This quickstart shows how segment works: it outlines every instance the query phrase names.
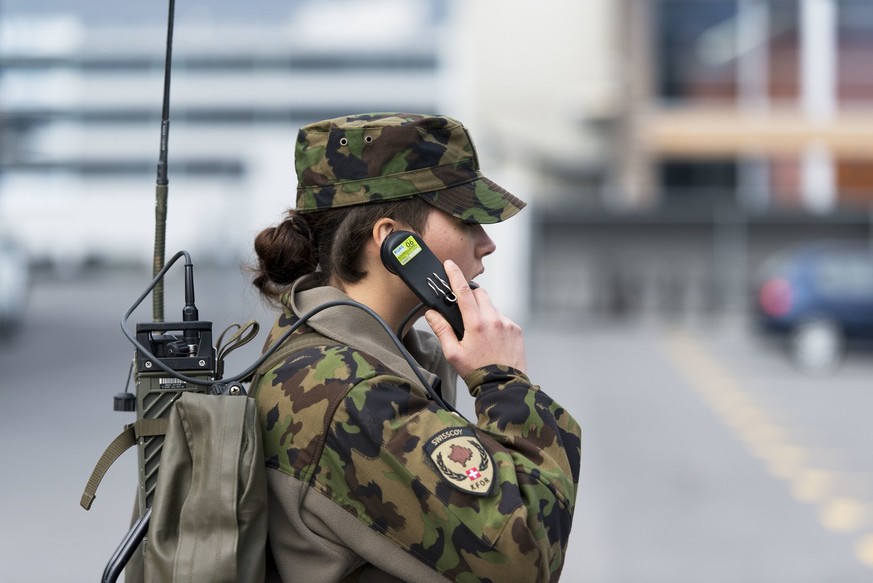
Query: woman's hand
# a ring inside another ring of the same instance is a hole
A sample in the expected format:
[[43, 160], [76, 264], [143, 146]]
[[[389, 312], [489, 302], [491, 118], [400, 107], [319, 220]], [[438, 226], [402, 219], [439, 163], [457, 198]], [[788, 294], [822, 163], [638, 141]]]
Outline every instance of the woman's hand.
[[493, 305], [487, 292], [482, 287], [472, 290], [460, 269], [455, 263], [450, 260], [444, 264], [453, 291], [463, 319], [464, 329], [463, 341], [458, 340], [450, 324], [435, 310], [428, 310], [425, 315], [427, 322], [439, 340], [446, 358], [462, 378], [476, 369], [489, 365], [501, 365], [510, 366], [526, 373], [526, 358], [522, 330], [518, 325], [499, 312]]

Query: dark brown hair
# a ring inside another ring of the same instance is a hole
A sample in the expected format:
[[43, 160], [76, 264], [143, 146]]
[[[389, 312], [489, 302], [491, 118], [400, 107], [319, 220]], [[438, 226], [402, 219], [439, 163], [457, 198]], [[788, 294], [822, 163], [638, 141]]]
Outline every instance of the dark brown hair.
[[302, 214], [293, 209], [288, 210], [282, 223], [262, 230], [254, 239], [254, 248], [257, 255], [257, 266], [253, 268], [253, 284], [267, 300], [277, 304], [282, 295], [297, 278], [318, 271], [318, 285], [326, 285], [333, 276], [343, 282], [355, 283], [366, 275], [360, 264], [360, 249], [371, 235], [374, 224], [383, 217], [391, 218], [420, 234], [433, 207], [418, 197], [399, 201], [358, 205]]

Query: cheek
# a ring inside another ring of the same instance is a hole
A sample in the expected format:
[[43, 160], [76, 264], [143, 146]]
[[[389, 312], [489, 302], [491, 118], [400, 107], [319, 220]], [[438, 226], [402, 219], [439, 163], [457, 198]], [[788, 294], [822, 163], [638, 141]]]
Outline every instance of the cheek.
[[476, 240], [474, 236], [465, 229], [455, 225], [451, 225], [445, 228], [429, 230], [425, 238], [426, 244], [441, 261], [451, 259], [467, 274], [474, 262]]
[[446, 246], [450, 258], [460, 265], [464, 262], [469, 261], [469, 259], [472, 255], [473, 249], [472, 239], [468, 235], [455, 233]]

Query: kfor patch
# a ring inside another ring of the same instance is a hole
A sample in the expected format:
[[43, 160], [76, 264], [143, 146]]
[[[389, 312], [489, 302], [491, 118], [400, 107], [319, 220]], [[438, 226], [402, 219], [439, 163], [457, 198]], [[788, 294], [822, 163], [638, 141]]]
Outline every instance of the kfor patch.
[[491, 493], [494, 483], [494, 462], [471, 428], [461, 427], [442, 430], [430, 438], [425, 445], [425, 450], [441, 476], [452, 486], [464, 492], [479, 496], [487, 496]]

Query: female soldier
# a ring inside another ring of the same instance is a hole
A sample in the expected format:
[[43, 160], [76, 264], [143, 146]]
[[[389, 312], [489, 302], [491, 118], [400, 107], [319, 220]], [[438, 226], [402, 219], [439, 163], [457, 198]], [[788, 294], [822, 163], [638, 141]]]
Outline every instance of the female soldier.
[[[480, 174], [475, 150], [463, 125], [450, 118], [412, 114], [364, 114], [318, 122], [300, 129], [295, 154], [298, 182], [297, 205], [278, 226], [265, 229], [254, 240], [260, 266], [253, 283], [283, 310], [266, 343], [270, 345], [305, 313], [332, 300], [353, 300], [370, 308], [402, 336], [403, 343], [416, 362], [411, 365], [372, 314], [345, 304], [319, 311], [290, 336], [278, 358], [269, 363], [254, 387], [262, 425], [270, 497], [268, 580], [311, 583], [349, 581], [556, 581], [561, 571], [573, 513], [580, 459], [580, 429], [571, 415], [528, 380], [521, 329], [496, 310], [484, 288], [472, 289], [468, 282], [484, 271], [483, 258], [496, 248], [480, 225], [504, 220], [519, 211], [525, 204]], [[444, 264], [466, 327], [460, 342], [447, 321], [433, 309], [424, 314], [435, 336], [413, 328], [409, 317], [419, 303], [412, 291], [380, 262], [380, 244], [395, 229], [416, 232]], [[431, 397], [421, 381], [426, 380], [453, 403], [456, 375], [460, 375], [475, 400], [476, 423], [469, 422]]]

